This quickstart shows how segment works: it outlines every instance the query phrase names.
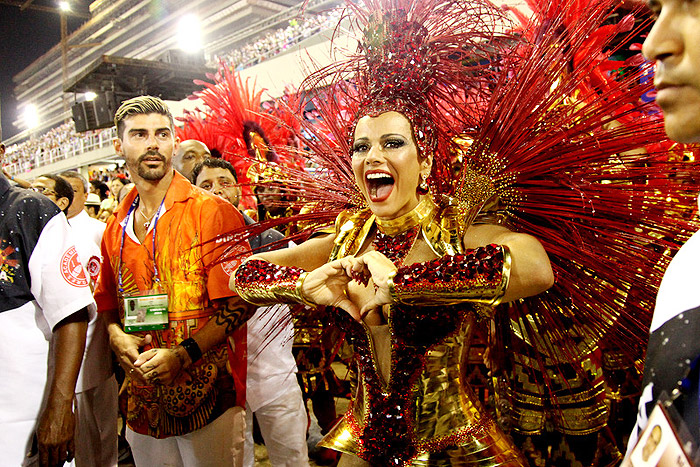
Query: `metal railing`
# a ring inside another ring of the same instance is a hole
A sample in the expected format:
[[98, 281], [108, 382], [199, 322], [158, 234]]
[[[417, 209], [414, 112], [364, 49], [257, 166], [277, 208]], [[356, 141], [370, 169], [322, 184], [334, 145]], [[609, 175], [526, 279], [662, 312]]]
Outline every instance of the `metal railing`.
[[[23, 155], [21, 159], [15, 162], [7, 164], [4, 168], [12, 175], [16, 175], [25, 173], [37, 168], [80, 155], [101, 148], [111, 146], [113, 138], [116, 136], [116, 128], [112, 127], [99, 132], [85, 135], [78, 135], [71, 141], [49, 149], [41, 147], [39, 142], [39, 147], [32, 149], [36, 152], [29, 156]], [[6, 159], [12, 157], [13, 153], [7, 153]]]

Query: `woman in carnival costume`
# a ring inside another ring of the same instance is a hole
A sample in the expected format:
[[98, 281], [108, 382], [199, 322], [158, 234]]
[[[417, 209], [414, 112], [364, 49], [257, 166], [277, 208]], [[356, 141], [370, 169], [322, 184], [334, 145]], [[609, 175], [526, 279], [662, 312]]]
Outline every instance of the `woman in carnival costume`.
[[[368, 0], [363, 4], [348, 4], [363, 35], [358, 53], [313, 75], [306, 81], [318, 89], [332, 81], [316, 104], [325, 126], [309, 129], [317, 137], [305, 141], [322, 177], [294, 176], [318, 210], [297, 220], [335, 219], [331, 233], [317, 235], [294, 249], [255, 255], [240, 267], [230, 283], [243, 299], [259, 305], [284, 302], [327, 307], [326, 314], [355, 347], [358, 382], [348, 413], [320, 444], [344, 452], [339, 465], [612, 465], [621, 459], [608, 437], [609, 406], [602, 341], [633, 363], [644, 340], [654, 292], [670, 250], [680, 243], [697, 186], [667, 173], [687, 174], [683, 167], [631, 149], [663, 141], [663, 129], [638, 101], [648, 88], [639, 84], [639, 71], [613, 81], [600, 74], [602, 50], [616, 34], [630, 29], [629, 18], [612, 27], [599, 27], [614, 8], [608, 0], [585, 6], [575, 0], [541, 5], [522, 36], [503, 32], [503, 13], [482, 2]], [[484, 357], [492, 379], [492, 411], [484, 406], [467, 382], [466, 356], [475, 335], [484, 335], [489, 348]]]

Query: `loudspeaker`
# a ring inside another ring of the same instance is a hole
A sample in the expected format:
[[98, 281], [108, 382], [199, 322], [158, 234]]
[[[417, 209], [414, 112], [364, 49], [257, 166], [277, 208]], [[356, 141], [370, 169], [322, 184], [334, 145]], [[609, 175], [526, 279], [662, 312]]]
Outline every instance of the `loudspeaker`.
[[158, 61], [172, 64], [194, 66], [205, 66], [205, 61], [203, 53], [187, 53], [181, 50], [175, 49], [168, 49], [159, 55]]
[[76, 132], [84, 132], [88, 130], [88, 120], [86, 112], [86, 107], [84, 102], [73, 104], [71, 109]]
[[112, 91], [99, 93], [93, 101], [89, 101], [77, 103], [72, 106], [72, 111], [73, 119], [75, 124], [76, 132], [82, 132], [102, 128], [112, 127], [114, 114], [117, 108], [116, 98]]
[[106, 128], [113, 125], [113, 119], [116, 108], [116, 101], [113, 93], [111, 92], [99, 93], [96, 98], [92, 102], [92, 106], [96, 124], [95, 128]]

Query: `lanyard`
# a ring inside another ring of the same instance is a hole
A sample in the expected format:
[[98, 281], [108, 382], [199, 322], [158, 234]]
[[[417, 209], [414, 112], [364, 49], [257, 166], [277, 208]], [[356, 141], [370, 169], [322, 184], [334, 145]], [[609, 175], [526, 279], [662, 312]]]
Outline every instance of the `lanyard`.
[[[130, 207], [125, 219], [122, 229], [122, 233], [119, 256], [118, 283], [118, 289], [120, 293], [124, 293], [122, 277], [122, 269], [123, 249], [126, 235], [126, 231], [131, 215], [135, 210], [139, 203], [139, 198], [138, 195]], [[157, 211], [153, 222], [152, 245], [152, 253], [154, 272], [153, 280], [155, 284], [160, 282], [156, 258], [156, 234], [157, 224], [164, 202], [164, 197]]]

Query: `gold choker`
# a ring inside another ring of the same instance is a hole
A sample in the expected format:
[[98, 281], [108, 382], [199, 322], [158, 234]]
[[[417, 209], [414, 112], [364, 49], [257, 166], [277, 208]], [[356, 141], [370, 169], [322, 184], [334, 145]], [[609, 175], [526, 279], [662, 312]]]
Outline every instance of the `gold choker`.
[[376, 218], [376, 222], [379, 230], [386, 235], [395, 235], [406, 231], [418, 225], [433, 212], [435, 205], [429, 192], [423, 198], [416, 207], [409, 212], [393, 219], [384, 219]]

